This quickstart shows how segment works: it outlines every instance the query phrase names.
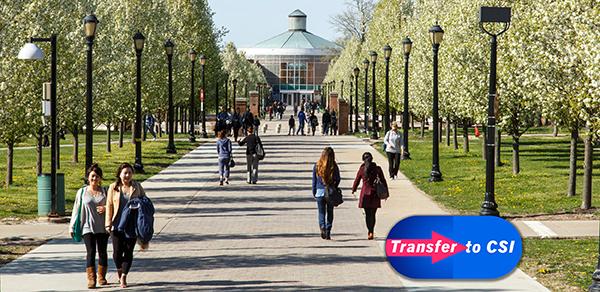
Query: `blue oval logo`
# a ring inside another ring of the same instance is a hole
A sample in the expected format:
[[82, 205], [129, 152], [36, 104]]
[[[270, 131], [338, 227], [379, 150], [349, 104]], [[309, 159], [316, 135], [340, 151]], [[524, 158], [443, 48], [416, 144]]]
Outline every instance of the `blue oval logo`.
[[509, 273], [516, 267], [522, 256], [522, 239], [517, 229], [509, 222], [501, 218], [489, 216], [411, 216], [400, 221], [391, 229], [386, 240], [385, 247], [386, 255], [390, 263], [398, 272], [407, 277], [418, 279], [492, 279], [501, 277]]

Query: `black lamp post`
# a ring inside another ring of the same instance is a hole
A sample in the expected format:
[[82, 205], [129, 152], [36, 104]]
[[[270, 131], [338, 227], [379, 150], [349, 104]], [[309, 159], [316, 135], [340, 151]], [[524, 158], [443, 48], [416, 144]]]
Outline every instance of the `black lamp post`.
[[372, 130], [371, 139], [378, 139], [378, 131], [376, 107], [376, 75], [375, 73], [377, 57], [377, 53], [371, 50], [370, 54], [372, 66], [372, 121]]
[[190, 101], [189, 118], [188, 116], [189, 124], [189, 142], [196, 142], [195, 135], [195, 112], [194, 83], [194, 77], [195, 61], [197, 56], [197, 52], [193, 49], [191, 49], [188, 54], [191, 61], [191, 90]]
[[216, 128], [216, 119], [219, 113], [219, 83], [218, 78], [215, 83], [215, 130]]
[[363, 62], [363, 66], [365, 73], [364, 94], [365, 95], [364, 100], [364, 127], [365, 133], [369, 134], [368, 133], [368, 102], [369, 104], [368, 95], [368, 76], [369, 60], [365, 58]]
[[138, 31], [133, 37], [134, 43], [134, 47], [136, 54], [136, 63], [137, 67], [136, 74], [136, 111], [135, 134], [134, 138], [135, 144], [135, 157], [134, 170], [138, 173], [144, 173], [144, 170], [142, 162], [141, 127], [142, 120], [141, 107], [141, 58], [144, 45], [145, 38], [142, 33]]
[[391, 56], [392, 48], [388, 45], [386, 45], [383, 49], [384, 53], [385, 67], [385, 110], [383, 122], [384, 122], [384, 132], [387, 133], [390, 129], [390, 121], [389, 116], [390, 118], [389, 103], [389, 61]]
[[88, 47], [87, 48], [87, 78], [86, 101], [86, 148], [85, 167], [84, 174], [88, 168], [92, 165], [93, 155], [93, 103], [92, 88], [93, 84], [92, 79], [92, 57], [93, 45], [98, 21], [95, 15], [93, 14], [86, 16], [83, 20], [84, 26], [84, 30], [86, 37]]
[[409, 111], [408, 84], [409, 78], [408, 80], [409, 73], [408, 69], [409, 63], [409, 57], [412, 46], [412, 42], [410, 38], [406, 37], [403, 41], [404, 59], [405, 62], [404, 67], [404, 94], [403, 117], [402, 119], [403, 123], [403, 146], [404, 150], [402, 154], [402, 159], [406, 160], [410, 158], [408, 138], [409, 140], [409, 134], [408, 130], [409, 126]]
[[174, 48], [174, 44], [170, 39], [165, 42], [165, 51], [167, 56], [168, 64], [168, 129], [169, 135], [168, 140], [168, 144], [166, 152], [171, 154], [176, 153], [176, 150], [174, 142], [174, 122], [173, 97], [173, 91], [172, 84], [173, 86], [172, 71], [172, 60]]
[[237, 81], [238, 83], [237, 79], [235, 79], [232, 81], [233, 85], [233, 91], [232, 104], [233, 112], [235, 112], [236, 111], [235, 106], [236, 106], [235, 101], [236, 97]]
[[230, 111], [229, 110], [228, 103], [228, 93], [229, 79], [229, 75], [226, 75], [225, 78], [225, 94], [224, 107], [226, 112]]
[[[480, 215], [499, 216], [498, 207], [495, 201], [494, 188], [495, 158], [495, 120], [494, 105], [496, 97], [496, 73], [497, 51], [497, 37], [508, 29], [510, 25], [511, 9], [506, 7], [480, 7], [480, 29], [487, 34], [491, 36], [491, 46], [490, 69], [488, 99], [488, 119], [486, 137], [486, 189], [484, 201], [481, 206]], [[495, 34], [488, 31], [484, 28], [484, 23], [503, 23], [504, 27], [500, 32]], [[600, 291], [600, 276], [595, 272], [593, 277], [594, 283], [590, 287], [590, 291]], [[599, 269], [595, 270], [600, 273]]]
[[200, 56], [201, 74], [202, 87], [201, 90], [201, 104], [202, 124], [202, 137], [204, 138], [208, 138], [207, 132], [206, 129], [206, 120], [204, 103], [205, 99], [205, 78], [204, 69], [206, 61], [206, 57], [203, 55]]
[[359, 132], [358, 121], [358, 112], [359, 114], [358, 105], [358, 86], [359, 88], [358, 79], [360, 71], [360, 70], [357, 66], [353, 69], [353, 73], [355, 80], [354, 85], [355, 83], [355, 95], [354, 118], [354, 133], [358, 133]]
[[51, 210], [48, 216], [51, 217], [57, 217], [57, 186], [56, 181], [57, 159], [57, 138], [56, 123], [57, 113], [56, 102], [57, 98], [56, 94], [57, 82], [57, 34], [53, 34], [48, 38], [30, 38], [30, 42], [25, 44], [21, 49], [18, 55], [18, 59], [31, 60], [41, 60], [44, 56], [43, 51], [33, 43], [36, 42], [49, 42], [51, 46], [51, 73], [50, 96], [51, 133]]
[[350, 79], [350, 93], [349, 112], [349, 132], [352, 133], [353, 133], [353, 123], [352, 119], [353, 109], [353, 85], [352, 76]]
[[443, 29], [436, 23], [429, 31], [431, 36], [433, 51], [433, 151], [432, 168], [429, 181], [434, 182], [442, 181], [442, 175], [439, 164], [439, 146], [438, 139], [439, 141], [438, 104], [438, 52], [444, 33]]

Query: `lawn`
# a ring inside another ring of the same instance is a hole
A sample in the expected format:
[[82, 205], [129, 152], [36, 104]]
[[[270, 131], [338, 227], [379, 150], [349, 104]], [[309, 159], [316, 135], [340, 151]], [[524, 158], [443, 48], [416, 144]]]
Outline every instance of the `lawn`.
[[[31, 219], [37, 217], [37, 199], [36, 154], [35, 149], [14, 149], [13, 184], [9, 186], [5, 185], [6, 167], [6, 150], [0, 150], [0, 157], [5, 158], [0, 160], [0, 218], [13, 217], [24, 219]], [[178, 154], [166, 154], [167, 141], [147, 141], [142, 143], [142, 161], [146, 174], [136, 174], [135, 179], [141, 181], [152, 176], [168, 166], [196, 147], [198, 143], [193, 144], [186, 141], [175, 141]], [[60, 169], [56, 172], [65, 174], [65, 186], [66, 212], [70, 213], [75, 195], [77, 189], [83, 185], [83, 181], [85, 169], [85, 150], [82, 142], [78, 157], [80, 162], [73, 164], [72, 159], [73, 147], [60, 147]], [[113, 182], [115, 178], [115, 171], [120, 163], [127, 162], [134, 164], [135, 148], [130, 140], [125, 140], [123, 148], [119, 148], [117, 144], [113, 144], [111, 153], [106, 152], [106, 145], [94, 145], [94, 161], [99, 163], [103, 170], [105, 180], [102, 184], [107, 185]], [[43, 172], [50, 173], [49, 147], [43, 149]]]
[[598, 249], [598, 239], [524, 239], [524, 254], [519, 267], [530, 276], [535, 277], [537, 281], [552, 291], [587, 291], [588, 286], [592, 283], [592, 274], [594, 271], [597, 263]]
[[[551, 214], [580, 212], [581, 196], [583, 180], [583, 144], [579, 143], [577, 189], [578, 196], [570, 197], [566, 195], [569, 171], [569, 136], [526, 136], [521, 138], [520, 155], [521, 172], [517, 175], [512, 175], [512, 139], [503, 138], [502, 142], [501, 160], [504, 165], [496, 169], [495, 182], [495, 194], [501, 216], [518, 216], [536, 214]], [[459, 149], [455, 151], [453, 145], [446, 147], [445, 136], [439, 147], [440, 166], [444, 181], [436, 183], [428, 182], [432, 161], [432, 143], [429, 131], [424, 138], [420, 137], [418, 129], [414, 129], [409, 139], [409, 148], [412, 160], [401, 161], [400, 169], [409, 179], [436, 201], [460, 214], [478, 214], [485, 192], [485, 162], [482, 158], [482, 138], [470, 140], [470, 152], [466, 153], [462, 152], [462, 137], [458, 136]], [[593, 160], [598, 162], [594, 165], [593, 184], [593, 206], [600, 206], [600, 153], [596, 152]], [[373, 146], [381, 152], [381, 141]]]

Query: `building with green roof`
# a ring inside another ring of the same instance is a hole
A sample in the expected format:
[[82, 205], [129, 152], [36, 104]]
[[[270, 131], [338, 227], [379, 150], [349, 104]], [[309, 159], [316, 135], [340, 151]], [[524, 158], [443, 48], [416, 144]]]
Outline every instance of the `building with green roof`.
[[328, 68], [330, 60], [339, 54], [342, 48], [335, 43], [327, 40], [311, 33], [306, 30], [306, 23], [307, 17], [301, 10], [296, 10], [289, 15], [289, 27], [287, 31], [258, 43], [253, 48], [240, 48], [239, 50], [245, 53], [247, 59], [253, 60], [260, 65], [272, 90], [273, 97], [288, 104], [298, 104], [302, 99], [313, 100], [320, 98], [320, 88]]

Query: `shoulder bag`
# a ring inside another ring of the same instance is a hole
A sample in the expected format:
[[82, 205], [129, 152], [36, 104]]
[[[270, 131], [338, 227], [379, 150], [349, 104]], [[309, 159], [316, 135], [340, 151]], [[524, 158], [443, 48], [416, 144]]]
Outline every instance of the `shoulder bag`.
[[73, 232], [73, 237], [72, 235], [73, 240], [77, 242], [81, 242], [82, 238], [81, 214], [82, 210], [83, 198], [83, 192], [84, 194], [86, 188], [82, 188], [82, 189], [76, 198], [76, 201], [78, 197], [79, 199], [79, 203], [80, 205], [74, 225]]
[[380, 180], [379, 176], [375, 179], [374, 184], [376, 191], [376, 193], [380, 200], [381, 199], [385, 199], [389, 198], [389, 191], [386, 185]]
[[326, 201], [336, 207], [343, 203], [343, 198], [342, 191], [339, 187], [331, 186], [326, 186], [324, 195]]

